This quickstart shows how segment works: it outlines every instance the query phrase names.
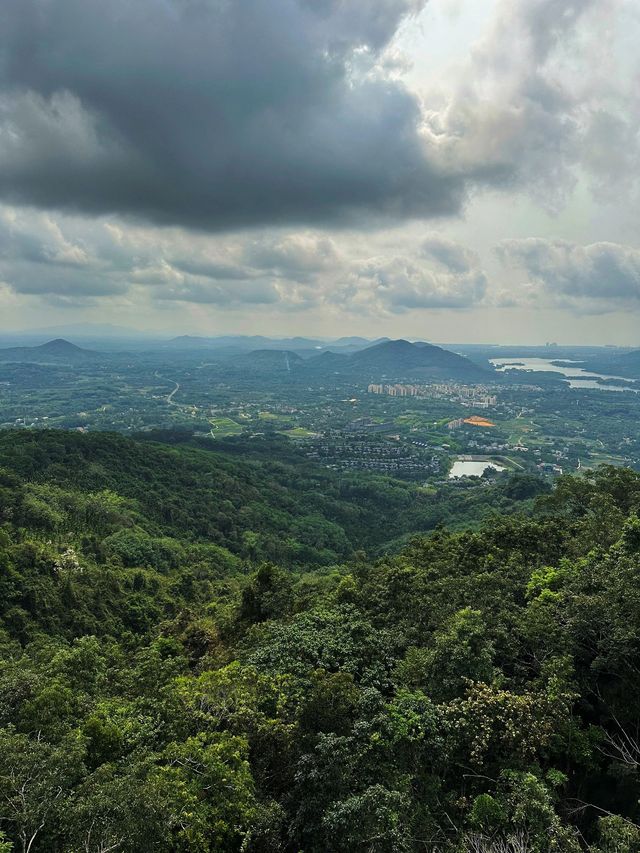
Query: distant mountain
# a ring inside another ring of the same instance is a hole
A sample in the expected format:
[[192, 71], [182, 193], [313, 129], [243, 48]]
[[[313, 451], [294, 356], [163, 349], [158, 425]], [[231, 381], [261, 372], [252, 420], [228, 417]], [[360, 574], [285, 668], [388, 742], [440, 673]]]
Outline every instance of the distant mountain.
[[347, 336], [331, 341], [331, 346], [342, 347], [360, 346], [365, 347], [371, 345], [374, 341], [358, 336]]
[[595, 356], [588, 357], [578, 366], [590, 371], [601, 373], [607, 376], [618, 376], [630, 379], [640, 380], [640, 349], [626, 352], [621, 354], [609, 351], [602, 350]]
[[0, 348], [32, 348], [54, 339], [70, 339], [82, 348], [101, 352], [126, 351], [138, 351], [159, 345], [169, 336], [162, 332], [148, 332], [111, 324], [89, 323], [80, 323], [18, 331], [0, 331]]
[[59, 338], [35, 347], [16, 347], [0, 349], [0, 361], [5, 362], [56, 363], [74, 364], [85, 363], [95, 360], [100, 357], [98, 353], [91, 350], [83, 349], [64, 339]]
[[626, 376], [630, 376], [634, 378], [640, 378], [640, 350], [633, 351], [620, 355], [611, 360], [610, 365], [615, 370], [619, 369], [621, 374]]
[[424, 342], [411, 343], [401, 339], [392, 341], [384, 341], [353, 354], [349, 359], [349, 370], [364, 375], [404, 379], [417, 378], [481, 378], [486, 375], [484, 371], [468, 359], [455, 353]]
[[358, 336], [347, 336], [331, 341], [331, 347], [352, 347], [363, 348], [391, 340], [386, 337], [375, 339], [369, 339]]
[[213, 339], [202, 337], [187, 335], [182, 335], [171, 339], [162, 344], [162, 348], [181, 349], [190, 349], [211, 348], [215, 345]]
[[327, 350], [320, 355], [309, 358], [304, 362], [303, 371], [316, 376], [338, 374], [359, 381], [367, 379], [378, 380], [383, 378], [396, 380], [425, 379], [451, 379], [456, 378], [479, 381], [487, 377], [487, 373], [468, 359], [455, 353], [424, 342], [411, 343], [405, 340], [385, 340], [347, 355]]
[[[388, 338], [382, 338], [374, 340], [364, 338], [357, 336], [351, 336], [347, 337], [343, 337], [325, 344], [315, 349], [337, 353], [343, 355], [349, 355], [382, 342], [388, 341]], [[307, 351], [307, 355], [313, 355], [313, 351]]]
[[280, 339], [274, 339], [262, 336], [244, 336], [240, 335], [213, 337], [205, 337], [184, 335], [172, 339], [163, 344], [163, 348], [188, 350], [199, 349], [230, 349], [243, 350], [248, 352], [265, 349], [282, 350], [293, 350], [302, 349], [311, 350], [323, 347], [323, 341], [299, 337]]
[[294, 352], [283, 350], [261, 349], [240, 355], [233, 361], [233, 368], [251, 372], [266, 372], [270, 374], [281, 373], [290, 373], [297, 370], [304, 363], [302, 358]]
[[317, 375], [325, 375], [344, 372], [348, 369], [350, 362], [350, 356], [345, 354], [340, 354], [330, 350], [326, 350], [321, 354], [307, 359], [304, 363], [304, 367], [305, 373]]

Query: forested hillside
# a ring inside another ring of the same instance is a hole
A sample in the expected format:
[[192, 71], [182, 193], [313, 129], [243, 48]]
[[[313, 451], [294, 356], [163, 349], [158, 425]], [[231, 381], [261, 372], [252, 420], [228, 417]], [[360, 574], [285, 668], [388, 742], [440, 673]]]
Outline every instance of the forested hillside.
[[[240, 444], [225, 452], [213, 451], [211, 441], [200, 446], [189, 443], [188, 435], [157, 434], [176, 443], [171, 446], [148, 440], [134, 441], [115, 434], [95, 433], [85, 435], [54, 430], [47, 432], [0, 432], [0, 465], [29, 482], [21, 507], [25, 526], [53, 533], [109, 536], [106, 548], [119, 550], [125, 562], [132, 562], [123, 550], [149, 547], [149, 537], [175, 538], [185, 541], [220, 545], [239, 556], [256, 560], [269, 559], [288, 566], [303, 567], [332, 564], [350, 556], [356, 549], [373, 553], [391, 542], [417, 532], [429, 531], [441, 523], [469, 525], [498, 511], [528, 508], [527, 501], [546, 487], [542, 481], [524, 474], [479, 491], [454, 485], [435, 491], [380, 475], [329, 471], [269, 442]], [[104, 526], [95, 531], [93, 514], [103, 517]], [[70, 506], [73, 523], [66, 518]]]
[[427, 491], [385, 478], [337, 475], [315, 467], [209, 451], [190, 444], [134, 441], [115, 436], [20, 432], [0, 435], [0, 779], [1, 850], [61, 853], [192, 851], [199, 853], [334, 853], [416, 851], [522, 853], [590, 850], [599, 853], [636, 853], [640, 848], [640, 474], [610, 467], [580, 478], [562, 477], [552, 493], [531, 478], [514, 478], [479, 490]]

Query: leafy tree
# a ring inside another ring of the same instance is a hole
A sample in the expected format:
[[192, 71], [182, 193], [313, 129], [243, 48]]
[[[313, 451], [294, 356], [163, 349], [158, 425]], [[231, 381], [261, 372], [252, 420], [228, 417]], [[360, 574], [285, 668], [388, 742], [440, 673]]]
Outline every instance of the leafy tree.
[[39, 738], [33, 738], [10, 729], [0, 731], [0, 794], [4, 803], [3, 810], [6, 820], [13, 827], [21, 853], [30, 853], [36, 843], [41, 846], [41, 838], [50, 836], [71, 798], [72, 787], [81, 775], [84, 752], [82, 742], [77, 738], [67, 738], [57, 747]]
[[424, 688], [436, 701], [444, 701], [462, 695], [469, 682], [491, 682], [493, 675], [493, 645], [488, 638], [481, 612], [465, 607], [448, 619], [442, 630], [435, 635], [431, 647], [424, 649], [409, 648], [397, 671], [399, 680], [411, 686]]

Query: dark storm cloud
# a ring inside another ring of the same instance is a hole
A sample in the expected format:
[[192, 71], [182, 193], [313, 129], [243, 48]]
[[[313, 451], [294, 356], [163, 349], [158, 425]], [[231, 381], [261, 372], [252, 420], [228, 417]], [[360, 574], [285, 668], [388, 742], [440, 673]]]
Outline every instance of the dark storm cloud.
[[132, 0], [3, 0], [0, 11], [0, 194], [10, 202], [94, 213], [114, 212], [205, 229], [231, 228], [266, 223], [351, 221], [356, 215], [374, 218], [455, 213], [463, 199], [464, 181], [459, 175], [434, 166], [420, 129], [422, 117], [417, 99], [401, 83], [386, 78], [374, 65], [404, 18], [424, 5], [424, 0]]

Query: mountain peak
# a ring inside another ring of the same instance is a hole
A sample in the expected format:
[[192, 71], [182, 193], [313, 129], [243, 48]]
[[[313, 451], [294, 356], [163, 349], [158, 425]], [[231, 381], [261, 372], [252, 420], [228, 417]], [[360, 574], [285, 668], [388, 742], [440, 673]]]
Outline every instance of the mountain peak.
[[17, 362], [45, 363], [49, 362], [70, 363], [80, 363], [93, 360], [100, 357], [95, 351], [81, 348], [65, 339], [57, 338], [35, 347], [17, 347], [0, 349], [0, 362], [12, 361]]
[[423, 342], [412, 343], [404, 339], [379, 342], [350, 356], [350, 362], [353, 367], [366, 372], [370, 375], [383, 375], [403, 378], [428, 376], [441, 377], [482, 375], [483, 371], [466, 358], [443, 348]]
[[72, 352], [77, 353], [82, 351], [81, 348], [67, 340], [62, 338], [58, 338], [50, 341], [46, 342], [38, 347], [39, 350], [49, 352], [58, 352], [56, 353]]

